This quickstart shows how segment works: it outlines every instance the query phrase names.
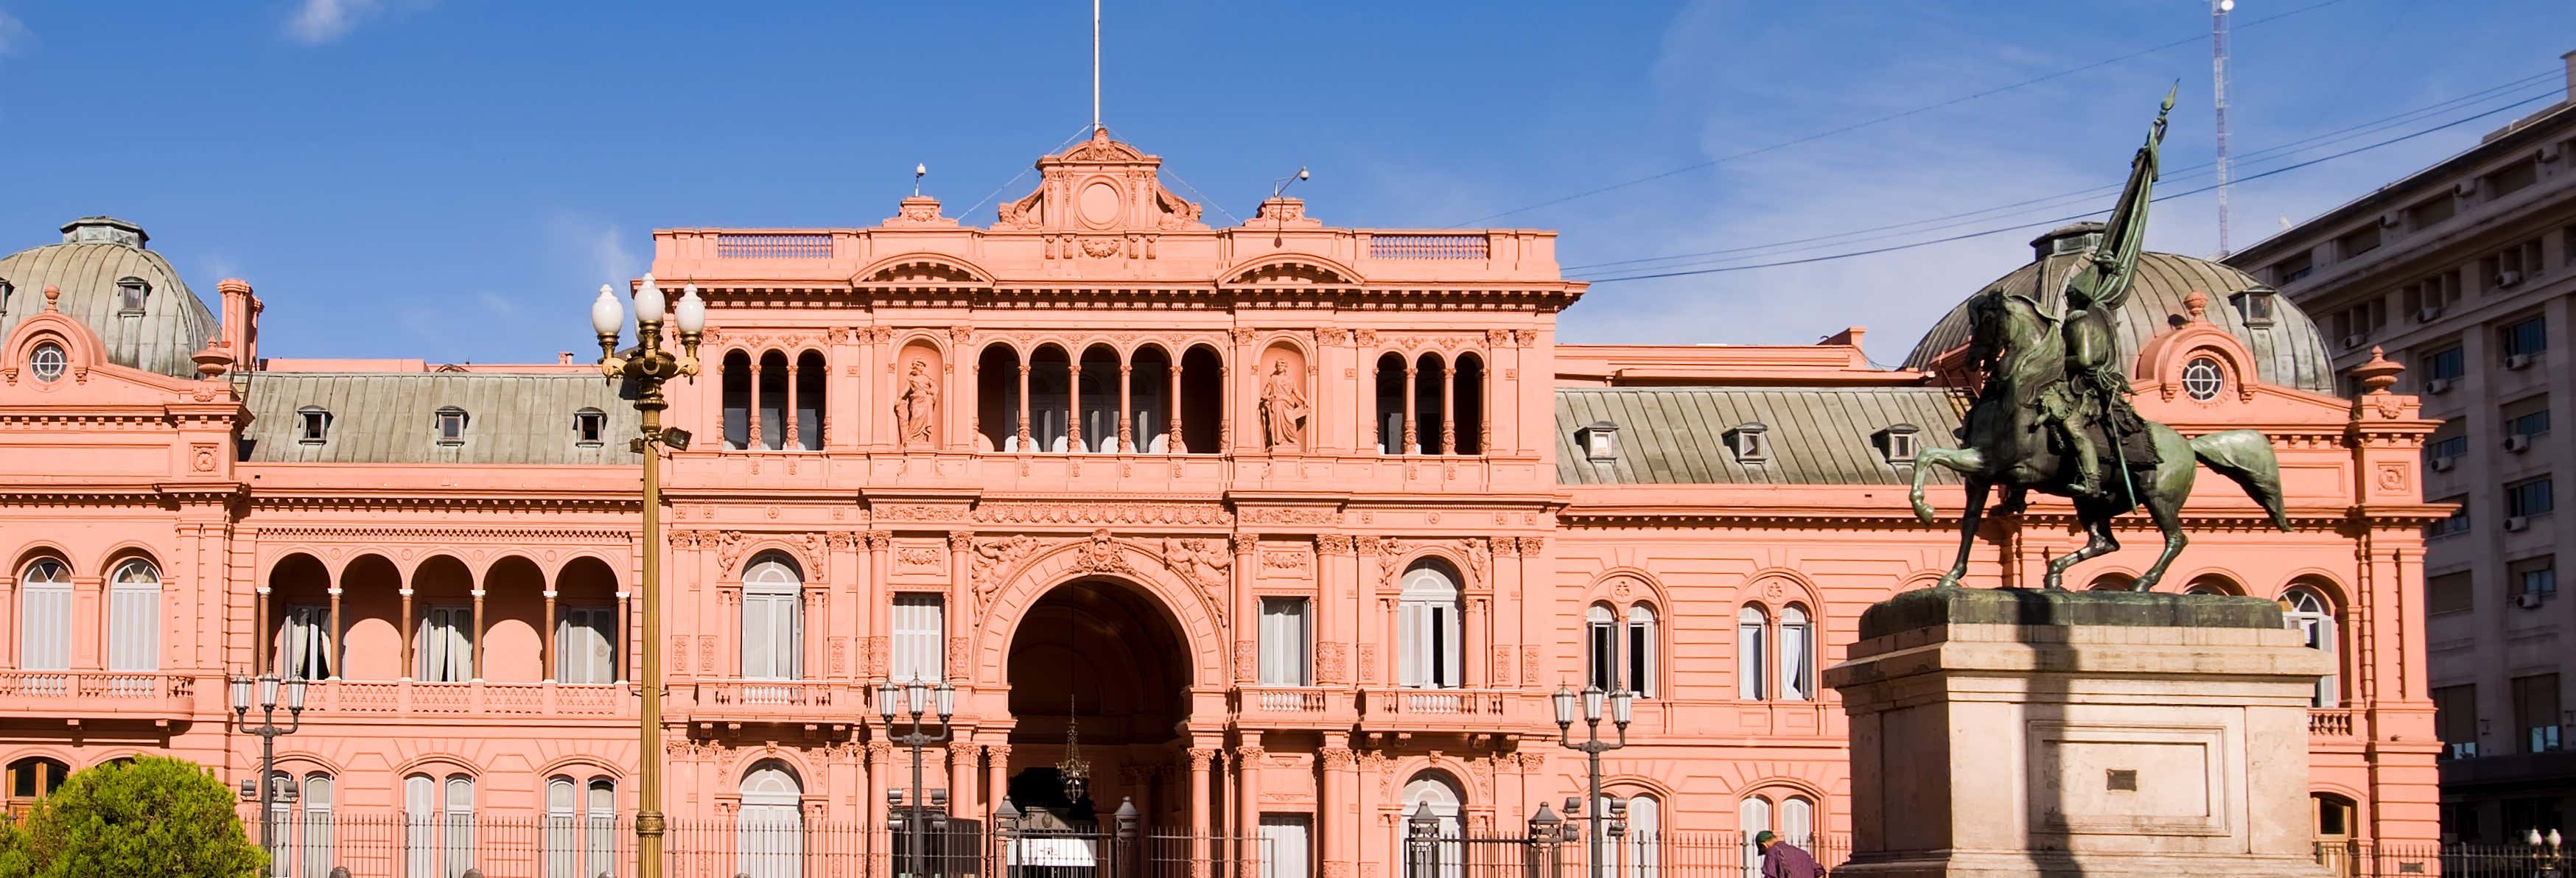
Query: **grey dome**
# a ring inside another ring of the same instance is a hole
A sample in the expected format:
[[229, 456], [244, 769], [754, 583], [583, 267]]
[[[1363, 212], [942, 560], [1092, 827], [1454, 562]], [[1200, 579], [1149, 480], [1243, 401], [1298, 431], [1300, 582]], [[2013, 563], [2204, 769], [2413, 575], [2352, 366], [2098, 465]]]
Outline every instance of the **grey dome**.
[[[186, 285], [164, 257], [143, 247], [149, 238], [136, 225], [107, 217], [88, 217], [63, 225], [63, 243], [41, 246], [0, 257], [0, 283], [9, 287], [5, 302], [0, 302], [0, 337], [45, 308], [44, 287], [59, 287], [58, 310], [97, 332], [111, 363], [181, 378], [198, 376], [191, 354], [205, 347], [218, 328], [218, 319]], [[124, 310], [120, 292], [122, 284], [139, 281], [147, 290], [139, 313]]]
[[[2208, 295], [2207, 319], [2244, 343], [2253, 356], [2258, 377], [2266, 383], [2331, 394], [2338, 390], [2331, 354], [2314, 322], [2292, 303], [2253, 277], [2222, 263], [2169, 253], [2149, 252], [2140, 255], [2137, 276], [2117, 320], [2120, 362], [2133, 368], [2139, 347], [2189, 313], [2184, 298], [2196, 290]], [[2030, 296], [2052, 312], [2063, 312], [2062, 281], [2080, 264], [2087, 236], [2099, 237], [2101, 223], [2079, 223], [2046, 233], [2033, 241], [2036, 260], [1978, 289], [2001, 288], [2008, 294]], [[1902, 364], [1909, 369], [1929, 369], [1935, 359], [1969, 341], [1968, 303], [1964, 300], [1926, 333]], [[2235, 294], [2251, 290], [2270, 293], [2272, 318], [2269, 326], [2248, 326]]]

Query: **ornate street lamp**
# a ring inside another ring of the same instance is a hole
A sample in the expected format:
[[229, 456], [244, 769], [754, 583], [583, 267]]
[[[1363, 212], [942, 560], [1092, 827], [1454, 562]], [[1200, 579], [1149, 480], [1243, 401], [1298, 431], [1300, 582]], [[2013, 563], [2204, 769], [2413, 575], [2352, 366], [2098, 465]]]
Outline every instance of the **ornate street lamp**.
[[[1576, 742], [1570, 738], [1570, 728], [1575, 718], [1577, 693], [1561, 685], [1552, 697], [1555, 719], [1560, 727], [1560, 746], [1584, 752], [1588, 759], [1589, 802], [1600, 803], [1602, 796], [1602, 753], [1626, 747], [1625, 732], [1632, 719], [1633, 692], [1625, 689], [1607, 695], [1617, 734], [1616, 743], [1603, 740], [1599, 733], [1605, 695], [1599, 687], [1589, 686], [1580, 694], [1582, 714], [1588, 728], [1588, 741]], [[1575, 819], [1586, 811], [1598, 811], [1585, 818], [1600, 824], [1600, 828], [1591, 834], [1590, 849], [1593, 876], [1607, 878], [1607, 865], [1603, 860], [1605, 836], [1612, 830], [1624, 834], [1624, 802], [1614, 802], [1610, 808], [1587, 809], [1570, 802], [1566, 809], [1568, 819]]]
[[[262, 746], [260, 775], [257, 782], [261, 848], [274, 854], [274, 817], [272, 810], [276, 795], [274, 738], [294, 734], [300, 729], [300, 716], [306, 696], [306, 681], [299, 677], [284, 680], [290, 724], [281, 728], [274, 721], [281, 681], [276, 673], [264, 673], [256, 677], [233, 676], [230, 681], [230, 700], [241, 732], [260, 737]], [[255, 727], [247, 724], [246, 715], [254, 701], [254, 687], [257, 705], [263, 711], [263, 723]]]
[[1065, 794], [1069, 806], [1076, 805], [1087, 795], [1091, 764], [1088, 759], [1082, 758], [1079, 747], [1079, 715], [1072, 712], [1074, 702], [1069, 699], [1069, 709], [1067, 726], [1067, 743], [1065, 753], [1057, 765]]
[[2560, 832], [2553, 828], [2544, 836], [2536, 827], [2527, 832], [2525, 841], [2532, 849], [2533, 874], [2542, 878], [2559, 878], [2565, 865], [2565, 853]]
[[698, 374], [697, 353], [705, 323], [705, 304], [692, 283], [672, 312], [682, 352], [676, 356], [662, 347], [667, 299], [648, 273], [634, 293], [637, 345], [630, 357], [617, 354], [625, 310], [608, 285], [603, 284], [591, 307], [591, 318], [602, 352], [599, 364], [602, 374], [611, 380], [622, 378], [634, 384], [634, 405], [641, 418], [641, 432], [629, 446], [643, 456], [640, 602], [642, 621], [639, 792], [637, 822], [639, 878], [660, 878], [665, 821], [661, 808], [662, 725], [661, 706], [663, 678], [659, 606], [659, 563], [662, 546], [659, 511], [661, 449], [686, 450], [692, 437], [686, 430], [661, 427], [660, 414], [669, 405], [662, 388], [669, 379]]
[[[929, 875], [927, 864], [927, 835], [934, 820], [945, 825], [946, 790], [931, 791], [925, 796], [923, 772], [923, 747], [949, 739], [955, 692], [953, 685], [942, 681], [934, 687], [917, 678], [902, 685], [886, 679], [877, 684], [880, 712], [889, 742], [910, 747], [913, 789], [907, 815], [895, 815], [892, 810], [905, 807], [902, 790], [889, 790], [890, 821], [900, 820], [912, 839], [911, 852], [915, 865], [910, 874], [918, 878]], [[894, 728], [900, 711], [910, 713], [910, 731], [899, 735]], [[925, 728], [924, 717], [935, 695], [936, 726]], [[939, 805], [935, 813], [924, 806]]]

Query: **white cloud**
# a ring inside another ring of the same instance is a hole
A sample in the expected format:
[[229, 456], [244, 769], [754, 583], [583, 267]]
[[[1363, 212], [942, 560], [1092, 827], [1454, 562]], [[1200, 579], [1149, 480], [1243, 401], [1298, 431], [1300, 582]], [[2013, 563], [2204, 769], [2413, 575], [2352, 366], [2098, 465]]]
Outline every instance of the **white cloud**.
[[431, 0], [301, 0], [287, 24], [288, 35], [299, 42], [316, 45], [332, 42], [346, 35], [365, 20], [382, 16], [398, 5], [424, 5]]
[[586, 284], [615, 283], [640, 275], [647, 267], [647, 260], [638, 254], [635, 243], [621, 227], [597, 217], [570, 211], [554, 214], [548, 224], [551, 254], [563, 273], [582, 279]]
[[0, 55], [8, 55], [32, 40], [32, 34], [22, 21], [10, 15], [4, 10], [0, 10]]

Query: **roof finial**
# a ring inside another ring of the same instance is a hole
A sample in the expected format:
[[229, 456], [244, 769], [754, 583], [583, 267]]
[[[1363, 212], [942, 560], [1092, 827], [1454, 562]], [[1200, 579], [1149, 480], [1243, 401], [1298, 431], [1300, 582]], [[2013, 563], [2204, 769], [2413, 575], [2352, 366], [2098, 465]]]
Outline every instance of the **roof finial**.
[[2186, 295], [2184, 302], [2192, 322], [2200, 322], [2204, 320], [2209, 298], [2205, 293], [2194, 289]]
[[56, 311], [56, 305], [60, 295], [60, 288], [55, 285], [48, 285], [42, 290], [46, 303], [46, 311]]

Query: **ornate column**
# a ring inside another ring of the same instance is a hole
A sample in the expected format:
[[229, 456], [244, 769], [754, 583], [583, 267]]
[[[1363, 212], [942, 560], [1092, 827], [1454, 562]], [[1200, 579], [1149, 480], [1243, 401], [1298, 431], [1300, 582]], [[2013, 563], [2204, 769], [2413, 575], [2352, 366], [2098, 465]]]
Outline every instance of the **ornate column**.
[[[867, 742], [865, 757], [868, 793], [863, 804], [866, 820], [863, 836], [871, 840], [891, 838], [890, 834], [878, 832], [876, 827], [884, 827], [889, 816], [886, 803], [886, 791], [894, 782], [891, 768], [893, 745], [884, 739]], [[889, 851], [870, 851], [872, 860], [883, 857]]]
[[400, 671], [399, 680], [412, 681], [416, 663], [414, 657], [414, 590], [407, 584], [397, 590], [400, 601], [400, 655], [398, 659]]
[[798, 357], [792, 355], [786, 360], [787, 376], [785, 383], [786, 397], [782, 410], [783, 448], [791, 450], [801, 449], [800, 427], [797, 421], [797, 381]]
[[973, 533], [967, 530], [953, 530], [948, 533], [949, 563], [949, 582], [943, 617], [946, 629], [942, 653], [942, 679], [961, 684], [971, 682], [972, 676], [964, 666], [970, 646], [968, 642], [973, 631], [974, 611], [970, 569]]
[[330, 679], [339, 679], [344, 675], [342, 656], [346, 654], [342, 641], [342, 587], [334, 580], [327, 589], [328, 605], [325, 627], [327, 634], [326, 650]]
[[1346, 631], [1357, 630], [1344, 616], [1352, 607], [1343, 599], [1353, 584], [1352, 539], [1344, 534], [1324, 534], [1316, 537], [1317, 599], [1314, 606], [1314, 683], [1319, 686], [1336, 686], [1348, 682], [1346, 658], [1350, 644]]
[[1068, 366], [1068, 415], [1067, 436], [1069, 453], [1079, 453], [1084, 449], [1082, 428], [1081, 393], [1081, 359], [1078, 354], [1070, 358]]
[[949, 802], [949, 813], [953, 815], [974, 815], [983, 813], [989, 807], [980, 803], [974, 795], [975, 771], [975, 758], [981, 746], [952, 738], [945, 748]]
[[1132, 362], [1126, 359], [1127, 355], [1123, 353], [1119, 371], [1119, 409], [1117, 421], [1117, 453], [1135, 453], [1131, 420], [1132, 404]]
[[747, 361], [750, 372], [746, 449], [758, 449], [763, 447], [763, 432], [761, 423], [762, 405], [762, 365], [759, 353], [751, 352]]
[[1244, 742], [1236, 748], [1235, 754], [1238, 807], [1234, 843], [1238, 878], [1261, 878], [1260, 849], [1256, 842], [1260, 825], [1260, 777], [1265, 751], [1257, 731], [1243, 733]]
[[1016, 444], [1018, 453], [1031, 453], [1030, 392], [1030, 368], [1024, 355], [1019, 364], [1018, 377]]
[[556, 657], [559, 646], [557, 641], [558, 591], [550, 586], [542, 592], [544, 620], [540, 627], [540, 665], [541, 679], [547, 682], [558, 682]]
[[1461, 685], [1470, 688], [1484, 688], [1493, 683], [1490, 674], [1483, 668], [1485, 647], [1490, 640], [1486, 628], [1491, 598], [1487, 596], [1471, 595], [1465, 598], [1461, 630]]
[[[798, 597], [801, 607], [802, 619], [807, 620], [800, 647], [802, 671], [798, 678], [811, 679], [822, 677], [824, 652], [823, 643], [831, 634], [828, 624], [828, 583], [814, 580], [799, 589]], [[827, 569], [826, 564], [816, 564], [818, 571]]]
[[1182, 359], [1174, 354], [1169, 363], [1167, 388], [1163, 416], [1163, 432], [1168, 453], [1186, 453], [1187, 449], [1182, 439], [1179, 420], [1182, 367]]
[[1233, 657], [1236, 665], [1234, 678], [1238, 684], [1249, 684], [1257, 680], [1258, 656], [1258, 600], [1253, 594], [1253, 583], [1257, 574], [1257, 535], [1237, 533], [1228, 536], [1233, 558], [1230, 584], [1232, 593], [1228, 601], [1232, 606], [1232, 624], [1234, 643]]
[[891, 599], [888, 590], [890, 531], [872, 530], [863, 534], [869, 554], [869, 566], [867, 615], [869, 619], [866, 645], [862, 652], [864, 666], [859, 674], [862, 680], [878, 679], [889, 673], [890, 666], [888, 653]]
[[1455, 408], [1455, 361], [1451, 359], [1443, 362], [1440, 375], [1443, 412], [1438, 452], [1445, 455], [1456, 451], [1457, 415]]
[[1408, 359], [1404, 366], [1403, 417], [1400, 454], [1413, 454], [1417, 452], [1418, 446], [1416, 401], [1418, 396], [1417, 386], [1418, 368], [1413, 360]]
[[983, 801], [984, 811], [988, 815], [1008, 793], [1008, 764], [1012, 748], [1008, 743], [984, 745], [987, 776], [986, 794]]
[[271, 649], [268, 635], [260, 633], [270, 628], [271, 587], [264, 583], [255, 586], [253, 638], [253, 674], [266, 673], [271, 669]]
[[1207, 878], [1209, 870], [1212, 814], [1210, 799], [1211, 763], [1218, 751], [1215, 747], [1194, 747], [1186, 750], [1191, 821], [1190, 857], [1192, 878]]
[[1233, 409], [1234, 400], [1240, 395], [1235, 390], [1231, 376], [1231, 362], [1220, 363], [1219, 411], [1220, 433], [1218, 446], [1221, 451], [1231, 453], [1234, 449], [1235, 419]]
[[1360, 828], [1364, 822], [1364, 811], [1358, 807], [1359, 786], [1354, 751], [1347, 746], [1346, 734], [1329, 733], [1318, 753], [1323, 767], [1319, 780], [1316, 834], [1323, 842], [1321, 878], [1351, 878]]
[[469, 681], [481, 682], [483, 678], [483, 662], [480, 647], [485, 615], [485, 589], [478, 586], [470, 591], [471, 603], [471, 615], [467, 658]]

